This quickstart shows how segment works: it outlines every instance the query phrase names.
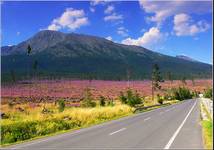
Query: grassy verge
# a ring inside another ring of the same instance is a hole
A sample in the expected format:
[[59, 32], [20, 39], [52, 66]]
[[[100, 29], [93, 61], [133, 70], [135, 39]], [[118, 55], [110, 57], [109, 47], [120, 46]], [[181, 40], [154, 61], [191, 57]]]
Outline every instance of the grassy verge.
[[203, 120], [201, 121], [202, 127], [202, 131], [203, 137], [204, 147], [207, 149], [212, 149], [213, 143], [213, 131], [212, 133], [213, 127], [213, 122], [209, 113], [205, 107], [204, 104], [201, 104], [201, 111], [204, 112], [207, 117], [207, 120]]
[[150, 111], [158, 108], [165, 107], [170, 105], [175, 104], [182, 101], [177, 100], [172, 100], [167, 102], [166, 102], [163, 104], [159, 106], [155, 106], [150, 108], [139, 110], [135, 111], [135, 113], [140, 113]]
[[211, 120], [203, 120], [202, 123], [203, 136], [205, 148], [208, 149], [212, 149], [213, 141], [212, 136], [213, 138], [212, 132], [213, 124]]

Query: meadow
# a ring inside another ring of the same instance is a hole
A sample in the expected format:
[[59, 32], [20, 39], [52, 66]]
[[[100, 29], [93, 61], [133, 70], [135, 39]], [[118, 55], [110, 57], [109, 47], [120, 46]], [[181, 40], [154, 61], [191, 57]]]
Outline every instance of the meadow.
[[[10, 100], [18, 100], [19, 103], [24, 102], [28, 102], [29, 98], [33, 101], [46, 101], [44, 102], [58, 100], [59, 98], [63, 98], [69, 101], [75, 101], [79, 102], [82, 99], [85, 88], [90, 87], [92, 95], [96, 99], [102, 96], [106, 97], [109, 99], [113, 99], [117, 98], [121, 91], [125, 91], [129, 88], [135, 90], [142, 96], [151, 96], [151, 81], [147, 80], [143, 81], [113, 81], [91, 80], [92, 81], [86, 80], [42, 80], [38, 81], [31, 81], [30, 83], [26, 81], [18, 82], [14, 84], [2, 85], [1, 92], [2, 100], [2, 104], [6, 103]], [[184, 86], [188, 88], [193, 91], [203, 92], [204, 89], [210, 88], [213, 80], [196, 80], [192, 81], [187, 79], [184, 84], [181, 80], [176, 80], [172, 82], [170, 81], [161, 82], [162, 90], [157, 91], [157, 93], [164, 94], [167, 89], [175, 87]]]

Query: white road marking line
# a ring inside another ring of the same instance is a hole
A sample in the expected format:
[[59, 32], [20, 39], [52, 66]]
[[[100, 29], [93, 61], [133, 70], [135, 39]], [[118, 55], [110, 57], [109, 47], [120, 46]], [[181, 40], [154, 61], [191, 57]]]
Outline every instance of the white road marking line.
[[183, 121], [180, 125], [176, 131], [170, 139], [169, 141], [164, 148], [165, 149], [169, 149], [171, 145], [180, 131], [187, 119], [195, 106], [197, 101], [196, 100], [194, 104], [186, 116]]
[[150, 117], [147, 118], [143, 120], [146, 121], [152, 118]]
[[122, 129], [116, 131], [109, 134], [109, 135], [113, 135], [114, 134], [120, 132], [124, 130], [126, 130], [126, 128], [122, 128]]

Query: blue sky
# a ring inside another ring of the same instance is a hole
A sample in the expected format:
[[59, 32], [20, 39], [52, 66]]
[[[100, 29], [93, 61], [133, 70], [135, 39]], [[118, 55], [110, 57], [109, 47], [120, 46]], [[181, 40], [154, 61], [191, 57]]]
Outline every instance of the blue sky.
[[38, 32], [45, 29], [56, 30], [63, 32], [71, 32], [87, 34], [103, 37], [118, 43], [142, 46], [161, 53], [174, 56], [183, 54], [206, 63], [212, 63], [212, 8], [211, 1], [202, 2], [196, 1], [173, 1], [151, 2], [147, 1], [117, 2], [113, 1], [111, 2], [95, 0], [96, 1], [85, 1], [73, 2], [69, 1], [57, 2], [5, 2], [1, 3], [2, 16], [1, 33], [1, 45], [15, 45], [29, 38]]

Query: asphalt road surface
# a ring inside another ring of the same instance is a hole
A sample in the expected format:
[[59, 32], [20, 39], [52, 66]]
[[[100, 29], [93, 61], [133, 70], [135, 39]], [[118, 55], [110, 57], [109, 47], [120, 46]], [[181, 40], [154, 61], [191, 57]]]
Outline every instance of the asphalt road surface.
[[20, 149], [26, 149], [30, 150], [35, 149], [60, 149], [58, 150], [67, 149], [83, 150], [110, 149], [118, 149], [116, 150], [125, 149], [131, 150], [138, 149], [185, 149], [189, 148], [194, 149], [203, 149], [201, 128], [199, 122], [200, 124], [200, 115], [199, 100], [192, 99], [194, 100], [187, 100], [177, 104], [153, 110], [154, 111], [146, 112], [142, 113], [112, 121], [91, 127], [67, 133], [28, 142], [20, 144], [15, 145], [7, 148]]

